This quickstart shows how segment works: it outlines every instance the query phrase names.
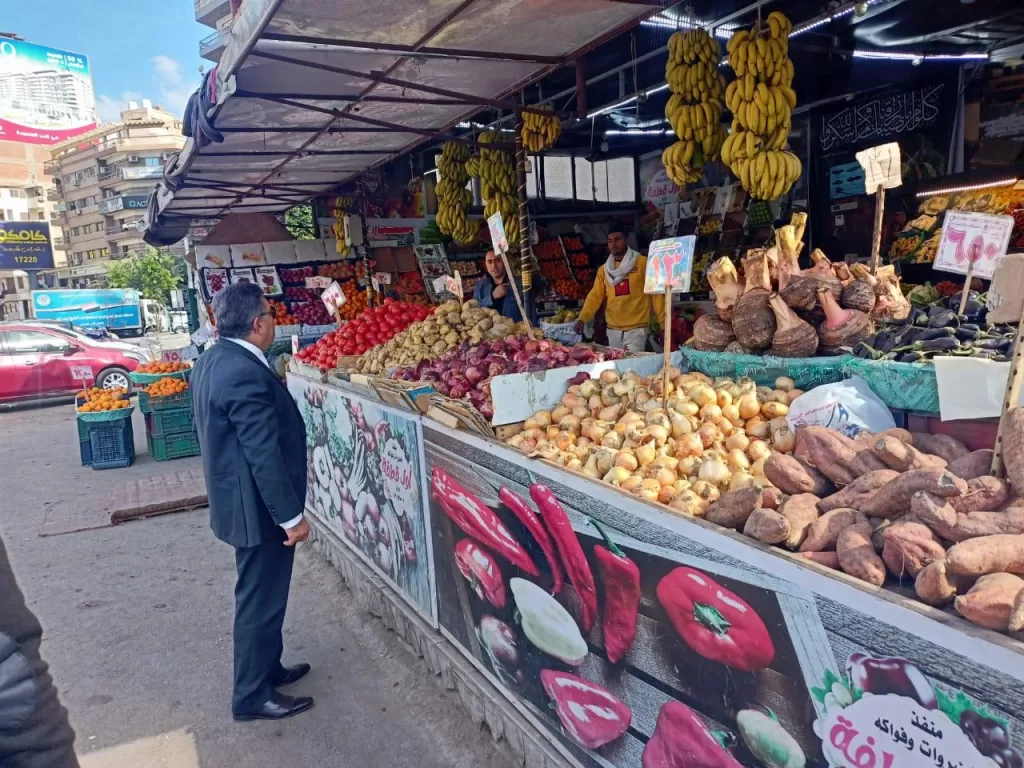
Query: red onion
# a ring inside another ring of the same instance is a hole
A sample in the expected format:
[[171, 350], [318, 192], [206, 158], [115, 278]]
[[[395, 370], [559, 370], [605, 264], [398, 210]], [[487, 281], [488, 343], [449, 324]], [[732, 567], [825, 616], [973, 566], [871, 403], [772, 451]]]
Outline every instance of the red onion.
[[581, 371], [571, 378], [568, 383], [569, 386], [578, 385], [583, 383], [591, 378], [589, 374], [585, 371]]
[[484, 378], [484, 373], [478, 368], [474, 366], [470, 366], [465, 369], [465, 378], [471, 385], [475, 385]]

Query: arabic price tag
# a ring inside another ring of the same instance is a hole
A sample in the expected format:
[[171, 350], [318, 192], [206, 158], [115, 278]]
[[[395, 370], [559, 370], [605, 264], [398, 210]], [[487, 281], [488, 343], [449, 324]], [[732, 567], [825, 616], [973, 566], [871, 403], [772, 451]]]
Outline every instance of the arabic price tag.
[[299, 342], [299, 338], [296, 334], [291, 337], [291, 344], [292, 356], [296, 355], [299, 351], [300, 346]]
[[455, 269], [453, 276], [449, 277], [446, 284], [446, 288], [449, 292], [458, 297], [461, 303], [463, 297], [463, 284], [460, 272]]
[[376, 275], [371, 276], [371, 283], [372, 287], [375, 292], [380, 292], [380, 284], [378, 279]]
[[329, 287], [332, 282], [332, 279], [328, 277], [315, 276], [305, 278], [305, 287], [308, 289], [325, 289]]
[[90, 366], [80, 366], [76, 365], [70, 367], [72, 379], [78, 381], [86, 381], [91, 380], [94, 378], [92, 370]]
[[452, 277], [448, 275], [441, 275], [433, 280], [432, 285], [436, 293], [440, 294], [448, 290], [448, 285]]
[[171, 350], [163, 350], [161, 354], [161, 361], [166, 362], [180, 362], [182, 359], [180, 349], [175, 349]]
[[391, 278], [391, 273], [387, 272], [376, 272], [373, 277], [380, 285], [390, 285], [392, 281]]
[[1005, 256], [1015, 221], [1011, 216], [948, 211], [944, 218], [941, 238], [933, 265], [933, 269], [961, 274], [967, 273], [970, 262], [974, 262], [972, 276], [991, 279], [995, 269]]
[[321, 299], [328, 312], [333, 314], [338, 309], [345, 304], [347, 299], [341, 287], [336, 281], [332, 281], [321, 295]]
[[215, 337], [215, 329], [210, 325], [206, 325], [192, 334], [190, 338], [193, 343], [197, 345], [202, 345], [207, 343]]
[[493, 247], [496, 252], [507, 253], [509, 248], [506, 232], [502, 216], [499, 211], [487, 218], [487, 222]]
[[902, 185], [900, 148], [898, 143], [894, 142], [867, 149], [856, 153], [856, 159], [864, 170], [865, 176], [864, 186], [867, 192], [873, 192], [880, 186], [886, 189], [896, 188]]
[[674, 292], [689, 292], [696, 238], [693, 234], [685, 237], [674, 237], [653, 241], [650, 246], [645, 275], [644, 293], [663, 293], [668, 286]]

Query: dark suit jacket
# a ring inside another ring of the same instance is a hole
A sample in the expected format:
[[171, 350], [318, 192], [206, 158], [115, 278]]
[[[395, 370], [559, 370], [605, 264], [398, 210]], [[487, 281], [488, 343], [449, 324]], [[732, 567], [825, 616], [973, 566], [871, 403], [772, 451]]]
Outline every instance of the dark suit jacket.
[[283, 540], [284, 534], [279, 525], [303, 513], [307, 476], [305, 428], [300, 412], [288, 391], [264, 363], [238, 344], [222, 340], [201, 355], [195, 366], [190, 383], [196, 427], [201, 448], [208, 492], [212, 530], [219, 539], [236, 547], [252, 547], [269, 540]]

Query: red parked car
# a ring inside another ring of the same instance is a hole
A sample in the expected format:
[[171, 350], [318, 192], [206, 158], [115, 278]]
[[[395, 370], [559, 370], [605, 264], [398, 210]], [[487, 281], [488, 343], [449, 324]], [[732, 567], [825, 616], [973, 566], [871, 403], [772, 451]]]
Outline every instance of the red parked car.
[[0, 323], [0, 403], [7, 403], [67, 396], [82, 388], [83, 382], [73, 379], [72, 366], [90, 366], [94, 379], [89, 385], [104, 388], [131, 387], [128, 373], [150, 358], [146, 350], [121, 342], [97, 341], [71, 330], [50, 325], [16, 321]]

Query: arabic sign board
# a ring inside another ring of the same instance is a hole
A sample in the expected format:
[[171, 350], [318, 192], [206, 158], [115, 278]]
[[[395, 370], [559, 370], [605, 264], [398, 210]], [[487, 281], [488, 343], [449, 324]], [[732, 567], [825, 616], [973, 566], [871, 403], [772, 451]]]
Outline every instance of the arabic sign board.
[[0, 269], [29, 271], [54, 268], [54, 263], [49, 224], [42, 222], [0, 222]]
[[507, 238], [502, 216], [500, 212], [499, 211], [487, 218], [487, 222], [493, 247], [498, 253], [507, 253], [509, 249], [509, 244]]
[[690, 235], [683, 237], [676, 237], [657, 240], [651, 243], [647, 260], [644, 288], [644, 293], [663, 293], [668, 286], [674, 292], [689, 292], [690, 286], [696, 236]]
[[320, 296], [328, 312], [333, 313], [342, 306], [344, 305], [347, 299], [341, 287], [336, 281], [332, 281]]
[[933, 269], [961, 274], [967, 273], [970, 262], [974, 262], [972, 275], [990, 280], [994, 271], [1006, 253], [1014, 221], [1010, 216], [949, 211], [945, 215], [941, 238], [933, 265]]

